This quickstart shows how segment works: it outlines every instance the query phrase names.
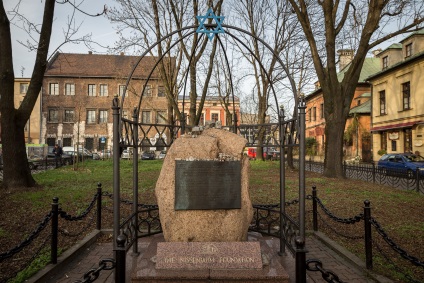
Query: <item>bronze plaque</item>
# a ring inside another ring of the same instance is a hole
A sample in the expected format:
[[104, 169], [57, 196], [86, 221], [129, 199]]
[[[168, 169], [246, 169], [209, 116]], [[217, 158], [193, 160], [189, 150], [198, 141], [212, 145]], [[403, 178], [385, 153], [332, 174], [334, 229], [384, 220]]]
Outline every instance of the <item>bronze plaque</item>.
[[241, 165], [240, 161], [194, 161], [176, 160], [175, 179], [175, 210], [199, 210], [232, 209], [241, 209]]

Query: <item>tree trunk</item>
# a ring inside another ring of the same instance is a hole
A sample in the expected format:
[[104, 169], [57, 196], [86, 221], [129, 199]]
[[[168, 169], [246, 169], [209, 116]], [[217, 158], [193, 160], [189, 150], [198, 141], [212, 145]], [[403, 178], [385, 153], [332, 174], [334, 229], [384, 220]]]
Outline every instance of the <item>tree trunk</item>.
[[[19, 120], [14, 109], [7, 109], [9, 110], [2, 109], [2, 117], [1, 121], [2, 135], [3, 159], [4, 163], [3, 174], [4, 177], [3, 182], [3, 188], [33, 187], [36, 183], [31, 174], [28, 164], [26, 152], [24, 132], [24, 127], [25, 123], [22, 121], [15, 121]], [[8, 160], [14, 162], [7, 162]]]
[[340, 177], [344, 178], [345, 176], [343, 168], [343, 138], [345, 123], [341, 121], [335, 121], [332, 119], [328, 119], [330, 120], [326, 120], [325, 135], [327, 137], [332, 137], [330, 138], [326, 138], [325, 143], [325, 149], [324, 170], [323, 174], [327, 177]]

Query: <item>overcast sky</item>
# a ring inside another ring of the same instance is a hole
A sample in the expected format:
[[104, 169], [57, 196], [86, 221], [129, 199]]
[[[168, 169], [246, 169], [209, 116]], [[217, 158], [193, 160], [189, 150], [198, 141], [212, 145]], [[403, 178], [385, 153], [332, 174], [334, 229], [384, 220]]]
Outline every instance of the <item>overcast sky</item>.
[[[95, 17], [90, 17], [78, 12], [75, 14], [76, 24], [82, 24], [79, 32], [79, 36], [92, 33], [92, 39], [106, 46], [113, 46], [117, 38], [116, 33], [109, 21], [105, 16]], [[32, 73], [33, 67], [35, 60], [35, 51], [30, 51], [26, 48], [17, 42], [17, 40], [24, 41], [29, 39], [27, 33], [18, 27], [11, 25], [13, 54], [14, 72], [16, 77], [22, 77], [22, 68], [24, 68], [23, 77], [30, 77]], [[64, 38], [63, 33], [64, 28], [66, 28], [69, 14], [71, 9], [69, 4], [56, 4], [55, 13], [55, 17], [49, 53], [51, 53], [62, 43]], [[45, 1], [39, 0], [22, 0], [19, 9], [20, 13], [24, 15], [34, 23], [41, 24]], [[113, 0], [87, 0], [79, 7], [83, 10], [91, 14], [96, 14], [102, 11], [105, 4], [109, 7], [113, 6]], [[83, 44], [68, 44], [60, 48], [60, 52], [77, 53], [87, 53], [89, 49]], [[17, 0], [3, 0], [6, 11], [12, 10], [18, 2]], [[105, 50], [95, 46], [96, 51], [101, 52], [105, 52]], [[15, 21], [19, 27], [21, 23]], [[8, 18], [11, 19], [10, 13]]]

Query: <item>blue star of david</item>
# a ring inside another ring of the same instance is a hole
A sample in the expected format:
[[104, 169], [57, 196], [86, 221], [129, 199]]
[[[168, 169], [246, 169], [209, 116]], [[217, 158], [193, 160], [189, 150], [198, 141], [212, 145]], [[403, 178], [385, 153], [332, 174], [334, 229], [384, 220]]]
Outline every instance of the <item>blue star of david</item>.
[[[196, 31], [198, 33], [205, 33], [209, 39], [210, 40], [212, 40], [215, 35], [216, 34], [221, 33], [225, 33], [225, 32], [222, 27], [222, 23], [225, 18], [224, 16], [216, 16], [213, 11], [212, 8], [209, 8], [205, 16], [196, 16], [200, 23]], [[216, 23], [212, 29], [210, 26], [205, 26], [205, 21], [206, 23], [207, 19], [214, 19]]]

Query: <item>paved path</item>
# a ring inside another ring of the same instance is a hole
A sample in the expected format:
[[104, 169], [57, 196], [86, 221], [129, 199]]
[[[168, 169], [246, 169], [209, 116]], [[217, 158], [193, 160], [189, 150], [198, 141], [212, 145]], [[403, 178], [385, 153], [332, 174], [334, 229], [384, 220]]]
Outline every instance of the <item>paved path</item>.
[[[308, 236], [306, 240], [306, 247], [308, 252], [305, 258], [310, 259], [312, 258], [321, 260], [324, 269], [333, 271], [343, 282], [353, 282], [357, 283], [370, 282], [391, 282], [390, 280], [377, 276], [369, 277], [365, 271], [351, 262], [347, 260], [337, 252], [331, 249], [320, 240], [314, 236]], [[113, 258], [112, 243], [96, 243], [86, 249], [77, 257], [65, 266], [61, 267], [59, 274], [50, 275], [48, 279], [43, 279], [43, 283], [51, 283], [55, 282], [68, 283], [72, 283], [78, 280], [83, 280], [83, 275], [92, 268], [98, 268], [100, 260], [106, 258]], [[295, 260], [289, 253], [281, 257], [281, 262], [290, 277], [290, 283], [295, 282]], [[113, 271], [101, 271], [99, 278], [94, 282], [114, 282]], [[307, 271], [307, 282], [326, 282], [322, 277], [320, 272]], [[134, 257], [130, 250], [127, 254], [127, 282], [130, 282], [131, 267], [133, 262]], [[273, 250], [279, 251], [279, 239], [271, 237], [265, 237], [267, 244], [271, 246]], [[151, 239], [151, 237], [140, 239], [139, 244], [139, 251], [141, 254], [146, 251]], [[353, 256], [349, 254], [347, 256]]]

